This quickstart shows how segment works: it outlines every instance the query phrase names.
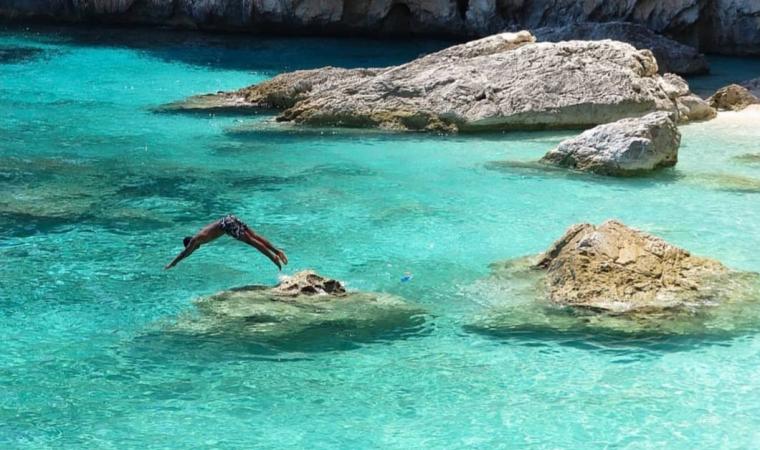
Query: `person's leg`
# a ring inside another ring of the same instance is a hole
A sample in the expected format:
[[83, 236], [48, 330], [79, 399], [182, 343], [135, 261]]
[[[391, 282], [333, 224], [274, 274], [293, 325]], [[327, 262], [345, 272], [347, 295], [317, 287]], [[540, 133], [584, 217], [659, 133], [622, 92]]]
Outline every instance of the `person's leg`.
[[248, 244], [252, 246], [258, 250], [274, 263], [280, 270], [283, 268], [277, 256], [270, 251], [267, 247], [257, 240], [251, 238], [247, 233], [240, 236], [239, 240]]
[[246, 229], [246, 234], [250, 239], [258, 242], [262, 245], [269, 249], [273, 254], [277, 255], [282, 262], [287, 265], [288, 261], [286, 256], [284, 252], [277, 248], [266, 239], [262, 236], [256, 234], [249, 228]]

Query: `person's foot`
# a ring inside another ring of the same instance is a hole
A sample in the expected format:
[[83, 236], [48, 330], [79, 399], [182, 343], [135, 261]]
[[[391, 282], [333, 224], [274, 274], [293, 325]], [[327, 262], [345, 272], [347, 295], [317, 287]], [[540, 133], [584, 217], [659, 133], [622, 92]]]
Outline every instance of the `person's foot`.
[[285, 253], [280, 250], [278, 250], [276, 254], [280, 261], [282, 261], [282, 263], [286, 265], [288, 264], [288, 260], [286, 255], [285, 254]]

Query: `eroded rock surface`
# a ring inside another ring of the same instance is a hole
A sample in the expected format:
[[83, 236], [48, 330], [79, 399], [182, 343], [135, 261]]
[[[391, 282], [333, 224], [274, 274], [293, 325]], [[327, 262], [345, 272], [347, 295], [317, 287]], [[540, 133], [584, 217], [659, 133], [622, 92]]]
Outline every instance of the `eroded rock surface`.
[[713, 260], [696, 256], [659, 238], [614, 221], [608, 221], [600, 225], [580, 224], [572, 227], [544, 253], [537, 258], [522, 258], [492, 265], [493, 274], [474, 286], [473, 291], [491, 305], [488, 313], [474, 322], [472, 329], [485, 332], [536, 331], [557, 331], [684, 334], [714, 332], [721, 333], [760, 327], [760, 278], [759, 274], [734, 271]]
[[249, 286], [225, 291], [196, 300], [197, 314], [181, 318], [173, 327], [177, 331], [196, 333], [211, 333], [259, 337], [264, 339], [277, 338], [291, 338], [311, 332], [329, 335], [339, 333], [358, 333], [364, 335], [407, 329], [419, 326], [422, 321], [423, 310], [389, 294], [347, 291], [339, 281], [323, 277], [311, 271], [305, 271], [285, 278], [275, 287]]
[[[382, 69], [348, 69], [328, 68], [287, 73], [237, 92], [217, 94], [220, 106], [225, 107], [234, 101], [246, 107], [284, 109], [278, 120], [321, 126], [370, 127], [405, 130], [421, 130], [443, 132], [586, 127], [660, 110], [671, 112], [680, 120], [688, 120], [689, 107], [684, 106], [683, 98], [695, 103], [684, 81], [675, 75], [659, 76], [656, 59], [649, 50], [637, 50], [628, 44], [612, 41], [573, 41], [557, 43], [536, 43], [529, 32], [499, 34], [446, 49], [420, 58], [406, 64]], [[199, 100], [195, 98], [167, 106], [172, 110], [194, 109]], [[207, 106], [213, 97], [204, 95], [202, 103]]]
[[639, 49], [646, 49], [651, 50], [657, 59], [659, 70], [662, 74], [671, 72], [683, 75], [703, 74], [709, 72], [709, 65], [704, 55], [700, 53], [694, 48], [657, 34], [643, 25], [624, 22], [596, 23], [584, 23], [570, 24], [560, 27], [551, 27], [536, 29], [534, 33], [539, 41], [557, 42], [571, 40], [597, 40], [610, 39], [628, 43]]
[[573, 226], [540, 257], [536, 267], [547, 271], [547, 286], [549, 299], [558, 304], [619, 312], [653, 309], [659, 310], [687, 306], [699, 306], [712, 303], [716, 300], [719, 285], [715, 282], [727, 274], [728, 270], [719, 262], [691, 255], [688, 251], [676, 247], [655, 236], [630, 228], [617, 221], [608, 221], [598, 226], [583, 224]]
[[548, 152], [541, 161], [546, 163], [604, 175], [628, 175], [676, 165], [681, 134], [667, 112], [657, 112], [638, 118], [624, 119], [587, 130], [578, 136], [561, 142], [558, 147]]
[[760, 103], [760, 100], [746, 87], [735, 84], [731, 84], [720, 89], [708, 100], [712, 107], [723, 110], [739, 111], [744, 109], [751, 105]]

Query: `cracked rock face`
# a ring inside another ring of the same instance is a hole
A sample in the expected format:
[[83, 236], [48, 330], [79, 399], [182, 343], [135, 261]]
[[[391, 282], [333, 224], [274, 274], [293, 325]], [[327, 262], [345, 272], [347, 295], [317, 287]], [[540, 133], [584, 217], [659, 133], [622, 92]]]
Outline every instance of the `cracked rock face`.
[[481, 333], [507, 335], [534, 332], [559, 336], [565, 333], [579, 333], [585, 336], [599, 334], [604, 336], [713, 334], [723, 336], [760, 328], [760, 276], [755, 273], [734, 271], [713, 260], [696, 256], [657, 237], [629, 227], [617, 221], [607, 221], [600, 225], [582, 224], [574, 225], [544, 253], [536, 257], [521, 258], [493, 264], [491, 275], [472, 286], [472, 291], [488, 308], [465, 328]]
[[[443, 132], [466, 132], [589, 127], [628, 117], [636, 117], [655, 111], [669, 111], [681, 120], [688, 120], [681, 99], [691, 96], [686, 82], [674, 75], [659, 76], [657, 62], [651, 52], [616, 41], [572, 41], [557, 43], [535, 43], [535, 38], [528, 32], [500, 34], [448, 48], [402, 65], [379, 69], [351, 69], [327, 68], [286, 73], [236, 92], [203, 96], [203, 103], [208, 108], [216, 97], [221, 108], [237, 103], [241, 108], [254, 107], [283, 110], [278, 120], [318, 126], [362, 127]], [[185, 101], [166, 106], [163, 110], [193, 110], [198, 96]]]
[[681, 135], [667, 112], [656, 112], [639, 118], [623, 119], [612, 123], [601, 125], [586, 131], [576, 137], [562, 141], [558, 147], [548, 152], [541, 161], [546, 163], [604, 175], [631, 175], [664, 167], [674, 166], [677, 161]]
[[703, 74], [709, 72], [709, 66], [705, 56], [692, 47], [680, 43], [655, 33], [643, 25], [624, 22], [596, 23], [585, 23], [571, 24], [560, 27], [541, 28], [533, 31], [539, 41], [556, 42], [570, 40], [597, 40], [610, 39], [628, 43], [639, 49], [647, 49], [652, 51], [657, 60], [660, 73], [676, 73], [682, 75], [688, 75]]

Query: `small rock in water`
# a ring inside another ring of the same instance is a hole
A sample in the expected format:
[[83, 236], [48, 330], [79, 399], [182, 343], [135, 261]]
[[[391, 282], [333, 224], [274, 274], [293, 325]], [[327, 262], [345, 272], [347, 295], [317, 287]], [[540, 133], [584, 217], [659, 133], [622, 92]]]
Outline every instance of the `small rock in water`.
[[475, 331], [498, 333], [515, 331], [592, 332], [632, 334], [690, 334], [731, 333], [760, 328], [760, 274], [734, 271], [716, 261], [695, 256], [656, 237], [628, 227], [617, 221], [608, 221], [601, 225], [581, 224], [572, 227], [544, 253], [537, 258], [522, 258], [493, 265], [493, 274], [476, 285], [472, 291], [490, 305], [487, 313], [467, 327]]
[[667, 112], [655, 112], [640, 118], [623, 119], [616, 122], [598, 126], [584, 132], [578, 136], [561, 142], [558, 147], [547, 153], [541, 161], [546, 163], [604, 175], [627, 175], [640, 173], [662, 167], [667, 167], [676, 165], [681, 134]]

